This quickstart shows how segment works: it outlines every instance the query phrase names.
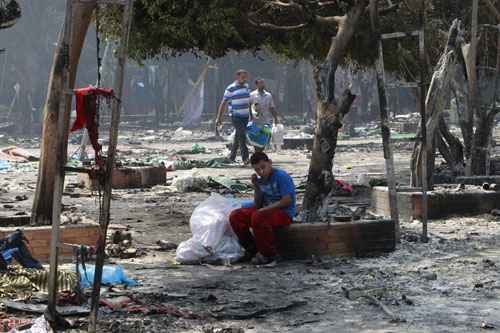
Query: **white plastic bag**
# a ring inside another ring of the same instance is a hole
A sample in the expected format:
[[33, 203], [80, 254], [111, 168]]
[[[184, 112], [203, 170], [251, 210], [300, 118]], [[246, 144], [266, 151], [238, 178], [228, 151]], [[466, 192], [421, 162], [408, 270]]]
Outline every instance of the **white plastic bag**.
[[237, 239], [229, 223], [229, 216], [232, 211], [242, 205], [236, 200], [228, 199], [218, 194], [213, 194], [195, 208], [190, 220], [190, 226], [192, 234], [192, 238], [180, 244], [176, 252], [176, 260], [180, 263], [189, 264], [203, 262], [215, 262], [219, 261], [228, 262], [236, 262], [241, 256], [241, 248]]
[[274, 148], [280, 149], [283, 144], [284, 140], [284, 125], [282, 124], [277, 124], [272, 126], [272, 134], [271, 141]]
[[201, 177], [196, 169], [193, 169], [190, 174], [182, 177], [176, 178], [173, 183], [178, 191], [183, 193], [193, 191], [198, 191], [204, 189], [209, 185], [205, 177]]
[[231, 230], [229, 222], [229, 216], [232, 211], [240, 206], [238, 202], [233, 200], [228, 199], [218, 194], [214, 193], [199, 205], [194, 210], [190, 219], [190, 226], [192, 234], [192, 238], [200, 242], [204, 248], [215, 249], [228, 229]]
[[180, 243], [176, 251], [176, 261], [183, 264], [189, 264], [198, 263], [210, 255], [200, 243], [192, 238], [188, 240]]

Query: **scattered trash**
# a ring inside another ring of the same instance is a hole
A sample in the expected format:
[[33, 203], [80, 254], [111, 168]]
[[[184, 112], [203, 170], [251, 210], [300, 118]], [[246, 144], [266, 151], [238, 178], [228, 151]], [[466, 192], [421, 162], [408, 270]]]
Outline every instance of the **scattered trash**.
[[38, 161], [39, 159], [31, 154], [27, 151], [21, 148], [15, 147], [8, 147], [0, 150], [0, 160], [8, 161], [13, 162], [31, 162]]
[[0, 160], [0, 171], [8, 171], [11, 167], [10, 163], [9, 162], [4, 160]]
[[179, 192], [193, 192], [206, 190], [208, 186], [208, 182], [206, 178], [200, 176], [196, 173], [191, 174], [193, 175], [182, 177], [175, 179], [174, 184], [173, 184]]
[[352, 185], [347, 183], [347, 182], [337, 179], [335, 179], [336, 186], [335, 191], [335, 195], [352, 195], [353, 189]]
[[245, 331], [243, 328], [239, 327], [218, 328], [211, 327], [205, 327], [202, 332], [205, 333], [245, 333]]
[[489, 213], [494, 216], [500, 217], [500, 209], [494, 209]]
[[245, 184], [239, 181], [230, 179], [230, 178], [223, 176], [211, 176], [209, 177], [208, 178], [208, 185], [215, 188], [222, 187], [227, 189], [231, 191], [231, 192], [242, 193], [251, 190], [252, 188], [249, 184]]
[[[122, 267], [118, 265], [103, 265], [103, 270], [101, 282], [104, 285], [110, 285], [112, 286], [117, 285], [136, 286], [138, 285], [137, 281], [127, 277]], [[84, 269], [82, 266], [79, 266], [80, 284], [82, 288], [88, 288], [92, 286], [94, 280], [95, 266], [87, 264]]]
[[193, 134], [193, 132], [189, 130], [184, 130], [184, 128], [180, 127], [174, 132], [174, 133], [171, 139], [174, 140], [182, 140], [192, 136]]
[[39, 261], [34, 258], [30, 252], [27, 245], [28, 241], [21, 230], [18, 230], [13, 233], [2, 239], [0, 239], [0, 270], [6, 270], [9, 263], [14, 259], [24, 268], [28, 268], [43, 269], [43, 268]]
[[481, 322], [480, 328], [483, 329], [494, 329], [497, 327], [492, 324], [487, 322]]
[[192, 238], [178, 245], [176, 256], [176, 260], [181, 263], [188, 263], [213, 262], [221, 261], [226, 262], [236, 262], [241, 256], [241, 247], [229, 224], [229, 213], [240, 206], [236, 200], [227, 199], [217, 194], [213, 194], [204, 201], [194, 210], [190, 220], [190, 225]]
[[429, 272], [431, 273], [424, 273], [422, 277], [427, 280], [432, 281], [437, 280], [437, 274], [433, 272]]
[[177, 249], [178, 245], [175, 243], [168, 241], [162, 240], [158, 240], [157, 243], [159, 245], [159, 249], [163, 251], [168, 251]]
[[213, 158], [206, 160], [183, 160], [167, 161], [165, 165], [169, 171], [182, 170], [188, 170], [196, 168], [222, 168], [230, 166], [234, 163], [227, 158]]
[[[8, 308], [14, 310], [33, 313], [41, 314], [45, 313], [46, 309], [47, 309], [47, 305], [43, 304], [35, 304], [20, 302], [18, 301], [2, 300], [2, 303]], [[90, 311], [89, 307], [81, 306], [57, 306], [57, 310], [60, 315], [64, 316], [87, 315]]]
[[383, 178], [374, 178], [369, 180], [369, 185], [370, 187], [383, 186], [388, 186], [388, 184], [387, 179]]
[[[21, 327], [12, 330], [8, 333], [46, 333], [53, 332], [49, 323], [45, 318], [46, 317], [42, 315], [33, 321], [30, 328], [24, 329]], [[44, 311], [45, 309], [47, 307], [44, 307]]]
[[128, 305], [133, 303], [133, 301], [130, 297], [126, 296], [118, 296], [120, 297], [101, 298], [99, 302], [99, 303], [114, 311], [127, 307]]
[[180, 150], [176, 152], [177, 155], [194, 154], [203, 154], [207, 153], [207, 151], [206, 147], [203, 146], [196, 143], [194, 145], [193, 143], [191, 150]]

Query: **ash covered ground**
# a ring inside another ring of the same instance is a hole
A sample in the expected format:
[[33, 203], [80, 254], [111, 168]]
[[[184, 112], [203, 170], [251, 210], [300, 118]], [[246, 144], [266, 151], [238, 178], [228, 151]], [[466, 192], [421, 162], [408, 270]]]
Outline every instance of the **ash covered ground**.
[[[209, 195], [209, 191], [180, 193], [171, 184], [175, 178], [191, 174], [193, 170], [167, 172], [167, 185], [143, 189], [113, 190], [111, 233], [116, 230], [130, 232], [138, 255], [125, 259], [110, 257], [107, 262], [121, 264], [130, 276], [140, 281], [140, 286], [126, 289], [104, 289], [103, 298], [111, 300], [121, 297], [131, 298], [144, 306], [158, 305], [171, 310], [169, 314], [133, 313], [103, 308], [99, 325], [101, 332], [379, 332], [478, 332], [482, 330], [500, 330], [500, 218], [490, 215], [454, 217], [429, 222], [430, 242], [426, 244], [419, 242], [420, 222], [402, 221], [401, 240], [394, 253], [370, 258], [315, 258], [299, 261], [285, 261], [273, 268], [258, 268], [248, 265], [219, 266], [215, 265], [179, 265], [175, 263], [175, 250], [165, 251], [159, 249], [156, 241], [163, 240], [178, 244], [190, 237], [189, 218], [194, 208]], [[195, 131], [192, 136], [176, 138], [172, 130], [131, 131], [121, 131], [118, 148], [121, 161], [128, 163], [166, 160], [176, 151], [190, 148], [197, 143], [207, 148], [209, 153], [183, 156], [196, 160], [226, 156], [225, 143], [209, 140], [211, 134]], [[383, 173], [384, 163], [380, 137], [340, 141], [335, 160], [335, 174], [341, 179], [354, 183], [362, 173]], [[36, 163], [18, 163], [0, 174], [0, 204], [4, 215], [29, 214], [35, 189], [37, 173]], [[66, 223], [97, 218], [97, 201], [90, 191], [79, 187], [76, 175], [70, 174], [67, 178], [63, 204]], [[305, 149], [269, 153], [275, 164], [291, 173], [297, 185], [307, 174], [309, 152]], [[409, 176], [408, 166], [413, 143], [399, 141], [394, 152], [399, 183], [407, 183]], [[247, 182], [252, 172], [251, 168], [235, 166], [228, 168], [200, 168], [195, 171], [202, 176], [222, 175]], [[35, 155], [39, 153], [38, 141], [26, 139], [1, 142], [0, 147], [14, 145], [26, 149]], [[70, 145], [69, 152], [74, 152], [78, 146]], [[236, 195], [250, 198], [252, 193]], [[83, 326], [86, 318], [80, 318]]]

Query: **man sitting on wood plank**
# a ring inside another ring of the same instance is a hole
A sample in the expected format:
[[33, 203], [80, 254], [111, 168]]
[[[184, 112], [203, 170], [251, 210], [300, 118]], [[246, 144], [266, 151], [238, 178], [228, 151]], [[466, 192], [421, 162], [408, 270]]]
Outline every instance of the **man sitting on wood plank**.
[[[255, 191], [254, 196], [254, 206], [250, 208], [244, 208], [238, 209], [232, 212], [229, 219], [232, 227], [239, 239], [240, 243], [245, 249], [246, 253], [241, 261], [247, 261], [251, 260], [253, 264], [262, 265], [269, 264], [277, 260], [277, 252], [274, 231], [275, 227], [290, 225], [295, 214], [296, 206], [296, 198], [295, 187], [292, 179], [289, 174], [282, 170], [273, 167], [272, 162], [266, 154], [262, 152], [257, 152], [252, 155], [250, 162], [256, 173], [252, 175], [252, 183]], [[253, 235], [250, 231], [251, 228]]]

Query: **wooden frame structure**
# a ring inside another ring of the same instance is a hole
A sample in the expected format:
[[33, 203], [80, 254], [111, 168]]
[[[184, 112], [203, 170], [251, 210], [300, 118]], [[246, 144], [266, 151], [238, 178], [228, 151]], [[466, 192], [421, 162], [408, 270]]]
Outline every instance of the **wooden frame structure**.
[[[401, 32], [397, 32], [380, 35], [378, 46], [379, 50], [379, 56], [376, 63], [377, 73], [377, 79], [379, 94], [381, 113], [381, 120], [382, 126], [388, 126], [388, 109], [385, 91], [386, 83], [383, 56], [383, 40], [407, 38], [417, 38], [418, 42], [420, 77], [420, 82], [409, 82], [404, 85], [393, 85], [399, 87], [403, 86], [411, 88], [419, 87], [421, 125], [421, 138], [422, 150], [426, 151], [432, 147], [428, 145], [429, 139], [427, 136], [426, 125], [427, 121], [425, 103], [426, 94], [425, 83], [425, 58], [424, 5], [422, 5], [420, 16], [420, 29], [409, 33]], [[392, 153], [390, 146], [390, 130], [382, 127], [384, 150], [384, 157], [386, 161], [386, 170], [388, 182], [391, 217], [394, 221], [394, 216], [397, 216], [396, 228], [399, 228], [399, 214], [397, 204], [397, 190], [394, 178], [394, 165]], [[428, 198], [427, 193], [428, 189], [427, 166], [427, 160], [425, 152], [423, 156], [421, 175], [422, 189], [421, 187], [422, 209], [422, 233], [421, 238], [424, 243], [428, 241], [427, 230], [428, 214], [427, 210], [428, 204]]]
[[[117, 57], [118, 61], [114, 86], [116, 99], [112, 105], [112, 111], [108, 151], [104, 172], [108, 177], [104, 177], [103, 205], [99, 215], [99, 238], [97, 246], [97, 254], [94, 281], [91, 300], [91, 308], [88, 331], [95, 333], [96, 329], [100, 290], [100, 286], [105, 253], [106, 235], [110, 217], [110, 209], [112, 188], [111, 175], [114, 167], [120, 117], [124, 74], [127, 57], [128, 43], [132, 19], [133, 0], [100, 0], [95, 3], [113, 3], [123, 5], [122, 33]], [[57, 174], [55, 180], [55, 199], [53, 205], [53, 214], [50, 251], [50, 266], [48, 286], [49, 291], [48, 304], [46, 312], [47, 319], [53, 323], [58, 322], [58, 314], [56, 308], [58, 259], [59, 249], [64, 246], [60, 242], [60, 219], [64, 181], [67, 144], [64, 133], [69, 131], [69, 114], [66, 110], [71, 101], [72, 93], [69, 88], [69, 57], [71, 46], [72, 9], [74, 1], [91, 2], [80, 0], [67, 0], [63, 33], [58, 46], [59, 50], [63, 55], [63, 64], [64, 68], [62, 77], [63, 91], [61, 95], [60, 114], [58, 121], [57, 154]]]

